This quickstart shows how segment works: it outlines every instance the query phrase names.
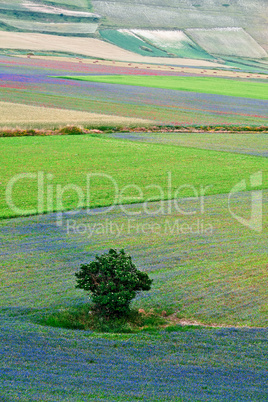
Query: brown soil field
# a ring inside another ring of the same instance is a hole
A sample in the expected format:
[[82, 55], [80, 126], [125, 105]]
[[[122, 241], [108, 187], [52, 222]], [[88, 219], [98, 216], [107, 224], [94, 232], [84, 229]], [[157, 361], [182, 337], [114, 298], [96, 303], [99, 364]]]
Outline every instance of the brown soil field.
[[46, 51], [59, 51], [71, 53], [74, 53], [97, 58], [133, 62], [144, 63], [167, 64], [178, 65], [208, 67], [223, 67], [225, 66], [220, 64], [201, 60], [174, 58], [163, 58], [142, 56], [120, 48], [116, 46], [100, 40], [91, 38], [62, 37], [54, 35], [32, 33], [0, 32], [0, 48], [5, 49], [21, 49], [35, 51], [39, 50]]

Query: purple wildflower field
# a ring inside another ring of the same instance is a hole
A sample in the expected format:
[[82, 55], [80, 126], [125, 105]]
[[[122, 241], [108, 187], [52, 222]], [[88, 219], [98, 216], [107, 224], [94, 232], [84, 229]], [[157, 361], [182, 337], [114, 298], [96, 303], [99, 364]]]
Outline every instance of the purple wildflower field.
[[[267, 275], [267, 217], [261, 234], [242, 226], [228, 211], [228, 194], [205, 196], [205, 215], [201, 210], [195, 215], [183, 215], [173, 209], [168, 216], [147, 213], [135, 214], [140, 211], [141, 204], [126, 205], [123, 213], [118, 205], [108, 214], [97, 215], [106, 208], [94, 209], [89, 215], [85, 210], [0, 220], [0, 267], [1, 281], [0, 304], [0, 402], [58, 402], [115, 401], [182, 402], [266, 402], [268, 393], [267, 297], [265, 279]], [[171, 71], [159, 71], [155, 68], [138, 69], [133, 66], [102, 65], [100, 60], [90, 64], [0, 56], [0, 87], [1, 101], [150, 119], [157, 124], [172, 125], [266, 125], [268, 116], [267, 101], [180, 91], [107, 84], [59, 79], [59, 75], [122, 74], [163, 75], [190, 75]], [[82, 291], [75, 288], [75, 273], [81, 264], [89, 261], [110, 247], [125, 248], [139, 268], [149, 273], [154, 285], [149, 292], [139, 293], [133, 303], [134, 308], [164, 309], [179, 319], [194, 320], [205, 325], [184, 325], [176, 323], [168, 328], [145, 328], [137, 333], [99, 333], [88, 330], [78, 330], [45, 326], [39, 318], [74, 307], [88, 306], [88, 296]], [[268, 134], [258, 133], [245, 144], [234, 137], [226, 147], [227, 136], [215, 145], [207, 143], [203, 148], [253, 155], [267, 157], [267, 150], [264, 145]], [[128, 141], [158, 142], [169, 146], [170, 134], [116, 133], [112, 136]], [[211, 236], [206, 232], [161, 232], [166, 227], [166, 219], [192, 228], [199, 224], [213, 227]], [[234, 213], [246, 216], [251, 202], [251, 192], [245, 191], [232, 198]], [[153, 223], [161, 227], [160, 233], [142, 230]], [[267, 216], [268, 191], [263, 189], [264, 215]], [[109, 222], [115, 230], [94, 231], [98, 224], [105, 228]], [[179, 143], [182, 139], [173, 135], [171, 145], [186, 146]], [[149, 211], [155, 211], [159, 205], [155, 202], [148, 205]], [[129, 230], [129, 218], [133, 213], [137, 217]], [[185, 198], [180, 205], [186, 211], [189, 206]], [[196, 137], [196, 147], [202, 148]], [[189, 157], [186, 168], [192, 163]]]
[[36, 105], [101, 113], [130, 117], [149, 118], [154, 122], [160, 124], [188, 125], [195, 124], [212, 124], [261, 125], [267, 122], [267, 101], [226, 96], [203, 94], [181, 91], [125, 86], [58, 79], [52, 77], [66, 74], [80, 74], [84, 75], [124, 74], [159, 75], [190, 75], [171, 71], [166, 72], [148, 69], [138, 70], [133, 67], [126, 67], [110, 66], [98, 64], [84, 65], [67, 62], [58, 63], [54, 61], [35, 60], [1, 56], [0, 92], [2, 101], [6, 101]]
[[[227, 196], [208, 196], [209, 216], [217, 226], [214, 236], [198, 235], [164, 236], [151, 236], [124, 233], [119, 237], [96, 234], [89, 239], [86, 233], [72, 233], [68, 235], [66, 231], [67, 220], [73, 215], [64, 214], [62, 227], [57, 227], [55, 214], [9, 220], [1, 223], [1, 264], [8, 269], [1, 296], [0, 350], [2, 361], [0, 384], [0, 397], [4, 402], [19, 401], [171, 401], [266, 401], [268, 392], [267, 383], [267, 328], [205, 328], [188, 326], [184, 327], [177, 326], [170, 331], [164, 328], [156, 332], [144, 331], [137, 334], [100, 334], [84, 331], [45, 327], [36, 322], [36, 317], [49, 311], [87, 302], [87, 296], [74, 288], [74, 272], [76, 267], [111, 245], [126, 244], [138, 265], [150, 272], [156, 284], [150, 294], [140, 294], [135, 302], [137, 306], [146, 304], [157, 305], [158, 300], [166, 307], [182, 298], [185, 307], [195, 302], [196, 312], [214, 317], [235, 314], [238, 321], [245, 307], [249, 309], [246, 315], [257, 314], [256, 305], [260, 296], [249, 289], [236, 288], [236, 278], [234, 283], [217, 284], [217, 276], [211, 277], [214, 268], [209, 269], [209, 274], [203, 272], [205, 278], [209, 278], [209, 283], [194, 280], [203, 260], [207, 263], [213, 260], [231, 262], [244, 254], [249, 248], [260, 256], [265, 254], [265, 239], [249, 231], [244, 233], [238, 241], [229, 242], [239, 237], [240, 228], [221, 214]], [[83, 210], [74, 215], [77, 224], [102, 222], [106, 217], [88, 216]], [[128, 218], [117, 208], [108, 215], [114, 223], [121, 223]], [[198, 307], [198, 302], [202, 297], [204, 285], [210, 298]], [[183, 287], [172, 288], [170, 284], [187, 280]], [[228, 298], [238, 301], [238, 307], [225, 303]], [[135, 211], [139, 206], [128, 206], [129, 210]], [[248, 195], [245, 194], [243, 203], [247, 204]], [[138, 222], [144, 222], [146, 216], [141, 216]], [[239, 277], [239, 266], [233, 277]], [[222, 292], [223, 304], [217, 298]]]
[[268, 133], [241, 133], [237, 134], [233, 133], [204, 133], [200, 134], [194, 133], [189, 134], [181, 133], [136, 133], [132, 132], [130, 133], [113, 133], [108, 135], [114, 138], [118, 138], [133, 141], [153, 143], [167, 144], [188, 147], [228, 152], [245, 154], [257, 156], [268, 157]]

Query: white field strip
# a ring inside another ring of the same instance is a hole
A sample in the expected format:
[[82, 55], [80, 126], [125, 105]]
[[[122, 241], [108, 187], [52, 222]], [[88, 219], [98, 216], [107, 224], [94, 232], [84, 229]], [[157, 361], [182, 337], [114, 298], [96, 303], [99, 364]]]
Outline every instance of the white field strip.
[[152, 44], [162, 48], [168, 51], [172, 51], [172, 49], [184, 49], [185, 45], [190, 44], [195, 45], [193, 41], [182, 31], [178, 30], [177, 31], [159, 30], [147, 30], [133, 29], [129, 31], [144, 39], [149, 40]]
[[95, 17], [100, 18], [100, 15], [87, 12], [69, 10], [67, 9], [58, 7], [45, 5], [41, 4], [37, 4], [29, 1], [22, 3], [22, 7], [26, 9], [27, 10], [34, 12], [39, 12], [51, 14], [58, 14], [58, 15], [62, 14], [67, 16], [82, 17]]
[[[210, 69], [208, 70], [199, 68], [185, 67], [178, 67], [170, 65], [163, 65], [134, 63], [130, 63], [117, 61], [99, 60], [94, 60], [88, 59], [67, 57], [53, 56], [41, 56], [19, 55], [15, 57], [34, 59], [44, 60], [48, 60], [60, 62], [64, 62], [88, 65], [96, 64], [100, 65], [140, 69], [148, 69], [166, 72], [167, 71], [179, 72], [183, 73], [192, 74], [201, 74], [205, 76], [211, 76], [228, 77], [268, 79], [268, 75], [266, 74], [251, 73], [228, 71], [229, 70], [216, 70]], [[171, 61], [174, 59], [170, 59]]]
[[186, 31], [194, 41], [208, 52], [214, 54], [234, 56], [238, 57], [257, 58], [262, 58], [268, 56], [265, 50], [246, 32], [241, 28], [231, 27], [229, 28], [198, 29], [187, 29]]
[[143, 119], [122, 117], [111, 115], [107, 115], [69, 110], [26, 105], [7, 102], [0, 102], [0, 126], [5, 127], [15, 127], [21, 124], [30, 126], [34, 124], [60, 124], [64, 125], [69, 124], [97, 124], [134, 124], [148, 124], [152, 121]]
[[[246, 32], [255, 40], [256, 40], [263, 49], [267, 52], [268, 52], [268, 24], [265, 25], [258, 25], [258, 29], [257, 30], [255, 26], [249, 26], [246, 28]], [[268, 11], [267, 14], [268, 16]]]
[[70, 34], [88, 34], [95, 33], [98, 28], [98, 24], [96, 23], [46, 23], [31, 21], [30, 24], [28, 20], [11, 19], [5, 18], [0, 18], [0, 22], [1, 21], [15, 28], [29, 31], [50, 32]]
[[98, 39], [90, 38], [85, 38], [65, 37], [45, 34], [33, 33], [3, 32], [0, 31], [0, 48], [5, 49], [16, 49], [36, 51], [58, 51], [79, 54], [92, 57], [104, 59], [124, 61], [143, 63], [160, 64], [166, 64], [203, 67], [224, 67], [224, 65], [207, 61], [195, 59], [172, 58], [156, 57], [142, 56], [120, 48], [116, 46]]

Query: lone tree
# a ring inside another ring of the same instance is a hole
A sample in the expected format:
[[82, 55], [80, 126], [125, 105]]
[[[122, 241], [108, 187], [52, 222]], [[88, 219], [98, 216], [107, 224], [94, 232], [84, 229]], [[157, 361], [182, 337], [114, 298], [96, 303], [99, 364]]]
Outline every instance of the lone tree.
[[100, 315], [108, 318], [113, 317], [121, 317], [127, 315], [130, 310], [130, 303], [138, 291], [142, 291], [150, 290], [152, 281], [147, 274], [138, 270], [132, 261], [131, 257], [125, 254], [124, 250], [118, 251], [111, 248], [108, 253], [95, 257], [95, 260], [87, 264], [82, 264], [79, 272], [75, 274], [77, 278], [77, 283], [76, 287], [91, 292], [94, 305], [94, 310]]

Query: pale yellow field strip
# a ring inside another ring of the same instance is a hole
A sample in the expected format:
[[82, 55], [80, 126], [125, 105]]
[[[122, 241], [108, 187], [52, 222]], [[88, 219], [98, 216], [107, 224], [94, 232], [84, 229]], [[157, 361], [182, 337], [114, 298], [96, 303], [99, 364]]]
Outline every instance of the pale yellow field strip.
[[26, 124], [48, 123], [65, 125], [68, 124], [110, 124], [151, 124], [150, 120], [123, 117], [110, 115], [105, 115], [93, 113], [83, 112], [72, 110], [58, 109], [43, 107], [20, 104], [5, 102], [0, 102], [0, 125], [3, 126]]
[[224, 67], [224, 65], [203, 60], [199, 60], [176, 58], [169, 58], [142, 56], [120, 48], [116, 46], [98, 39], [88, 38], [66, 37], [46, 34], [28, 33], [8, 32], [0, 31], [0, 48], [5, 49], [20, 49], [36, 51], [60, 51], [70, 53], [74, 53], [92, 57], [113, 60], [133, 62], [144, 63], [152, 63], [178, 65], [208, 67]]
[[[144, 69], [148, 69], [162, 71], [171, 71], [192, 74], [200, 74], [206, 76], [212, 76], [239, 78], [243, 78], [268, 79], [268, 74], [251, 73], [223, 70], [206, 69], [186, 67], [178, 67], [170, 65], [160, 65], [136, 63], [130, 63], [117, 61], [101, 60], [86, 59], [75, 57], [46, 56], [28, 55], [19, 55], [15, 57], [37, 59], [44, 60], [48, 60], [62, 62], [69, 62], [78, 64], [91, 65], [96, 64], [106, 66], [114, 66], [127, 68]], [[172, 62], [172, 58], [168, 60]]]

